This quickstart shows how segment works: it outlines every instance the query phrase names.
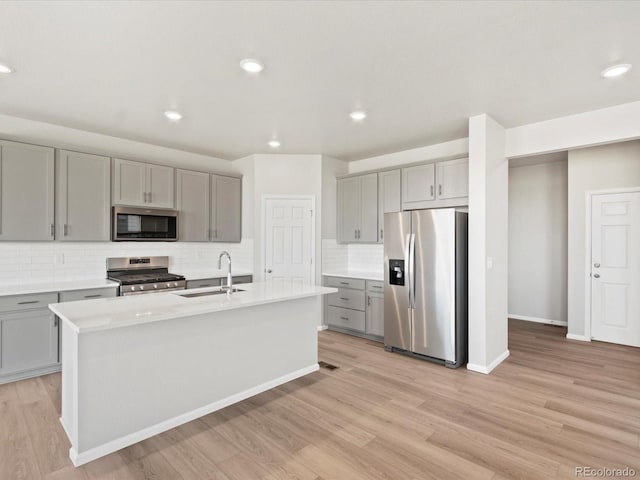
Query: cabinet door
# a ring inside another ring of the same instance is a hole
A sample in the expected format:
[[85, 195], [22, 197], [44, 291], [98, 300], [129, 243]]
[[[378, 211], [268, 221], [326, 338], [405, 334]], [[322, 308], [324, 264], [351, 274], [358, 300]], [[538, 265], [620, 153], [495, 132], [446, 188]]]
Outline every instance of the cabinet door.
[[58, 363], [58, 329], [57, 320], [54, 314], [48, 310], [41, 309], [0, 315], [1, 342], [0, 373], [6, 374], [54, 365]]
[[110, 241], [110, 190], [111, 186], [110, 175], [110, 159], [105, 157], [61, 150], [58, 154], [56, 166], [56, 239], [66, 241]]
[[402, 210], [429, 207], [429, 202], [435, 199], [435, 171], [434, 164], [427, 164], [404, 168], [402, 170]]
[[242, 179], [238, 178], [216, 175], [212, 175], [212, 204], [211, 208], [212, 214], [211, 224], [213, 229], [212, 236], [212, 240], [216, 242], [241, 242], [242, 206]]
[[54, 149], [50, 148], [6, 141], [0, 141], [0, 240], [20, 241], [18, 240], [30, 241], [54, 240]]
[[357, 242], [358, 237], [360, 204], [360, 181], [359, 177], [351, 177], [349, 178], [339, 179], [337, 182], [338, 189], [337, 208], [337, 222], [338, 242], [347, 243]]
[[147, 167], [146, 163], [118, 159], [114, 159], [113, 192], [113, 204], [118, 205], [147, 206], [146, 202]]
[[468, 197], [468, 158], [459, 159], [441, 162], [437, 163], [437, 176], [438, 180], [437, 195], [439, 199], [448, 199]]
[[384, 295], [377, 293], [367, 293], [366, 324], [365, 332], [369, 334], [384, 337]]
[[180, 241], [204, 242], [210, 240], [210, 175], [206, 173], [181, 170], [177, 170], [177, 209], [179, 210], [178, 217], [179, 222], [178, 227], [178, 237]]
[[147, 199], [146, 206], [162, 208], [174, 208], [174, 168], [165, 166], [157, 165], [147, 164]]
[[378, 231], [379, 229], [378, 241], [382, 243], [384, 239], [384, 234], [383, 230], [385, 213], [397, 212], [401, 211], [401, 172], [399, 168], [398, 170], [387, 171], [378, 173]]
[[378, 174], [374, 173], [360, 176], [360, 216], [358, 240], [360, 242], [374, 243], [378, 241]]

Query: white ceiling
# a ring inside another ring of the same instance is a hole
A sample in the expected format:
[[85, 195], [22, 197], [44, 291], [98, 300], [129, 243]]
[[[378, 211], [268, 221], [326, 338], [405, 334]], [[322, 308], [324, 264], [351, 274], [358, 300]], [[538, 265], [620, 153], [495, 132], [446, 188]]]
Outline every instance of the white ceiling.
[[[633, 101], [640, 99], [640, 2], [338, 2], [5, 2], [0, 2], [0, 59], [17, 69], [14, 75], [0, 77], [0, 113], [23, 117], [229, 159], [271, 151], [266, 144], [273, 135], [282, 141], [282, 153], [321, 153], [345, 159], [356, 159], [467, 136], [467, 117], [486, 112], [508, 127]], [[604, 81], [599, 74], [604, 67], [622, 61], [636, 64], [628, 76]], [[252, 76], [238, 69], [238, 61], [249, 56], [265, 61], [265, 72]], [[161, 114], [170, 107], [180, 110], [186, 118], [174, 125]], [[347, 114], [356, 107], [368, 111], [369, 117], [358, 125]]]

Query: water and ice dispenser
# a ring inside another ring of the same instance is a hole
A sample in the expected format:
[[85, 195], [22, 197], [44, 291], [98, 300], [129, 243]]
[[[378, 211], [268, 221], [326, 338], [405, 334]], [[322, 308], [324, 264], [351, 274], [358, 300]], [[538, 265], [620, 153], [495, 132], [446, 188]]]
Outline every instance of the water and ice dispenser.
[[396, 285], [405, 286], [405, 263], [403, 259], [389, 259], [389, 283], [392, 285]]

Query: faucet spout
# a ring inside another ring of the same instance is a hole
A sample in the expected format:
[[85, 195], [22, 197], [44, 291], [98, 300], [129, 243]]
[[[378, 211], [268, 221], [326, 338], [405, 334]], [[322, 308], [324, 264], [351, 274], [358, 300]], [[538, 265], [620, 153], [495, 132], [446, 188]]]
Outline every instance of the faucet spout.
[[226, 250], [220, 253], [218, 260], [218, 269], [221, 269], [222, 258], [226, 256], [228, 263], [227, 281], [227, 285], [222, 287], [223, 290], [227, 290], [229, 294], [233, 292], [232, 269], [232, 263], [230, 254]]

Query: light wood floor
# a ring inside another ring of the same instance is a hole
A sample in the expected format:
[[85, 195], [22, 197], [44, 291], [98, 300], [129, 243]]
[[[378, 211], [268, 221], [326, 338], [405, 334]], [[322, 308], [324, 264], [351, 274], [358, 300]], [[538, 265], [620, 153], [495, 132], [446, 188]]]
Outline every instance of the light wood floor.
[[514, 321], [510, 323], [510, 357], [488, 377], [462, 369], [455, 370], [384, 351], [379, 344], [332, 332], [320, 333], [320, 359], [341, 367], [333, 372], [325, 369], [75, 469], [68, 459], [69, 444], [58, 421], [60, 406], [60, 375], [56, 374], [0, 386], [0, 480], [177, 479], [304, 479], [535, 479], [574, 478], [575, 466], [640, 468], [640, 349], [595, 342], [587, 344], [565, 340], [563, 328]]

